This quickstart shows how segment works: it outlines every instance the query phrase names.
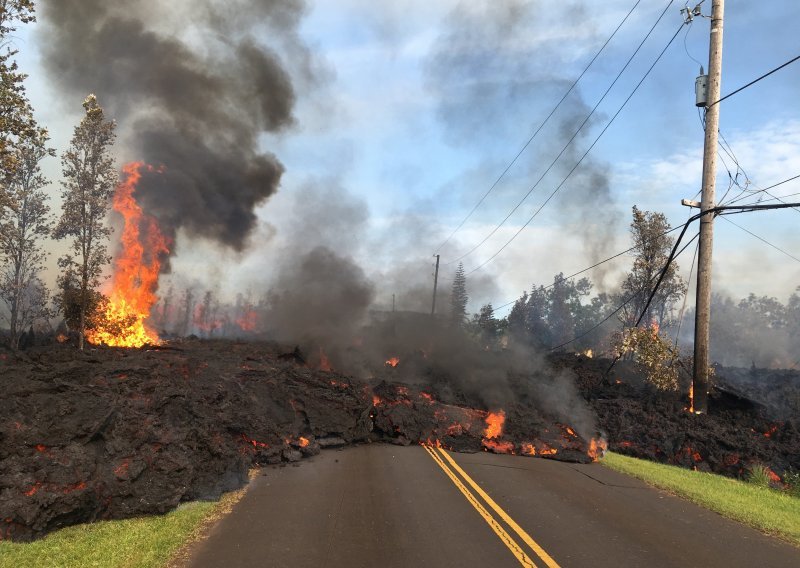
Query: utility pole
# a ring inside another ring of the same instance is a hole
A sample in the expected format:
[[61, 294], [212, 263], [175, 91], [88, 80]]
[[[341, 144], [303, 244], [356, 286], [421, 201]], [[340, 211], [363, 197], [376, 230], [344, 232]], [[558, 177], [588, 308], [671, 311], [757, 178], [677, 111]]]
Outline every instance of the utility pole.
[[432, 317], [435, 313], [436, 303], [436, 298], [438, 282], [439, 265], [440, 261], [440, 255], [435, 255], [436, 261], [434, 277], [434, 281], [433, 296], [431, 313]]
[[[708, 403], [709, 330], [710, 324], [711, 283], [714, 213], [701, 216], [700, 223], [694, 351], [694, 362], [692, 388], [693, 403], [692, 408], [695, 413], [708, 413]], [[715, 103], [721, 98], [721, 82], [724, 0], [712, 0], [708, 77], [708, 91], [706, 103], [702, 188], [701, 213], [715, 207], [715, 188], [719, 119], [719, 105]]]

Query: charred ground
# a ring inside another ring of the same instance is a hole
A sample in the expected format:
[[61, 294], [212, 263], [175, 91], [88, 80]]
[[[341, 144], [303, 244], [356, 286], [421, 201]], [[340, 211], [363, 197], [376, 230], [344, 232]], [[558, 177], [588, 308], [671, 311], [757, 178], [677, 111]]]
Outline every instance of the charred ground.
[[[697, 417], [684, 411], [685, 401], [651, 390], [631, 367], [621, 366], [606, 377], [608, 362], [570, 354], [553, 357], [534, 372], [510, 376], [504, 386], [513, 396], [500, 407], [491, 405], [429, 361], [423, 352], [406, 356], [396, 366], [376, 360], [363, 381], [325, 368], [327, 362], [297, 349], [267, 342], [179, 341], [157, 348], [131, 349], [100, 348], [82, 353], [69, 346], [41, 346], [18, 355], [0, 353], [3, 388], [0, 398], [0, 511], [2, 515], [2, 537], [26, 541], [68, 524], [167, 511], [182, 501], [212, 498], [246, 483], [249, 467], [294, 461], [328, 447], [383, 441], [400, 444], [435, 443], [459, 451], [493, 451], [589, 462], [598, 451], [586, 428], [566, 422], [563, 409], [549, 408], [535, 392], [564, 393], [550, 384], [554, 377], [569, 378], [614, 450], [641, 457], [738, 476], [753, 462], [766, 464], [779, 476], [789, 468], [800, 469], [800, 434], [796, 418], [771, 419], [782, 406], [759, 400], [757, 382], [734, 390], [721, 380], [713, 395], [712, 413]], [[798, 391], [796, 374], [785, 381], [786, 400]]]

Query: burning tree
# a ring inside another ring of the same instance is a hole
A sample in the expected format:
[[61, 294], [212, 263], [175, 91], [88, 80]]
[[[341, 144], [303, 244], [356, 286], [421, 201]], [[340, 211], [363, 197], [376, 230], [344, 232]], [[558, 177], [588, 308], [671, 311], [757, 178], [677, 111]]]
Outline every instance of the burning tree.
[[40, 277], [47, 254], [42, 248], [42, 239], [51, 233], [51, 224], [46, 194], [42, 190], [48, 184], [41, 172], [40, 162], [55, 152], [47, 147], [48, 136], [44, 129], [38, 129], [33, 136], [25, 137], [19, 144], [16, 155], [16, 167], [5, 188], [10, 211], [0, 219], [0, 297], [7, 305], [11, 348], [15, 350], [19, 347], [19, 340], [24, 330], [39, 320], [46, 319], [52, 314], [48, 308], [49, 292]]
[[85, 116], [76, 128], [69, 148], [62, 157], [64, 179], [62, 185], [63, 211], [54, 231], [54, 238], [59, 239], [73, 237], [72, 253], [59, 258], [59, 265], [65, 272], [61, 281], [69, 275], [77, 278], [79, 293], [77, 297], [79, 348], [83, 349], [86, 330], [87, 312], [91, 304], [92, 292], [99, 285], [103, 267], [111, 261], [105, 244], [112, 230], [104, 224], [110, 205], [110, 199], [117, 184], [117, 173], [110, 149], [115, 139], [115, 123], [105, 119], [105, 114], [95, 95], [89, 95], [84, 101]]

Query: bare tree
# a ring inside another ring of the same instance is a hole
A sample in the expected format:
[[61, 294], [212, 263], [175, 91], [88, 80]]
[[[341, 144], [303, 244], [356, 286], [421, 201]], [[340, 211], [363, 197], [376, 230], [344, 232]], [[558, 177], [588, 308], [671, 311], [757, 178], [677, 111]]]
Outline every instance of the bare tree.
[[40, 164], [46, 157], [54, 155], [54, 151], [47, 147], [48, 137], [46, 130], [40, 128], [33, 137], [26, 138], [18, 145], [15, 171], [5, 187], [10, 207], [6, 215], [0, 218], [0, 299], [8, 306], [11, 348], [15, 350], [19, 347], [19, 340], [23, 330], [40, 320], [49, 318], [52, 314], [48, 307], [49, 301], [49, 291], [40, 278], [44, 263], [48, 255], [44, 250], [42, 240], [50, 234], [52, 222], [49, 215], [48, 197], [43, 190], [49, 184], [41, 172]]
[[69, 148], [62, 157], [63, 173], [62, 189], [63, 211], [54, 231], [54, 237], [58, 239], [73, 238], [72, 253], [59, 258], [59, 265], [66, 274], [71, 273], [78, 279], [79, 348], [83, 350], [88, 310], [92, 301], [92, 293], [99, 284], [104, 266], [111, 261], [107, 253], [107, 241], [112, 229], [104, 223], [111, 203], [110, 199], [118, 182], [118, 175], [110, 150], [115, 138], [115, 123], [105, 119], [105, 113], [94, 95], [89, 95], [84, 101], [85, 116], [76, 128]]

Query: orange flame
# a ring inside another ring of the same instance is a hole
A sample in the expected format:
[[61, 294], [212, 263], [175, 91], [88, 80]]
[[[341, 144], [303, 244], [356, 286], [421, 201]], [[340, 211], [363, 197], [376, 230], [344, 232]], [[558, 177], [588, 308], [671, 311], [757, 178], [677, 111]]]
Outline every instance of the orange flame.
[[397, 367], [400, 361], [401, 360], [397, 357], [391, 357], [385, 362], [385, 366], [393, 367]]
[[299, 436], [298, 445], [301, 447], [306, 447], [309, 445], [310, 441], [306, 438], [301, 436], [300, 438]]
[[126, 178], [118, 187], [113, 198], [113, 209], [124, 218], [124, 226], [121, 238], [121, 252], [115, 261], [111, 293], [104, 317], [106, 324], [99, 329], [87, 332], [87, 338], [91, 343], [122, 347], [140, 347], [146, 344], [159, 344], [159, 338], [155, 331], [146, 325], [150, 310], [157, 300], [156, 292], [162, 256], [169, 252], [167, 239], [161, 232], [154, 218], [144, 213], [136, 201], [134, 195], [143, 170], [155, 171], [153, 167], [140, 162], [133, 162], [122, 167]]
[[499, 410], [498, 412], [491, 412], [486, 416], [485, 421], [487, 426], [485, 430], [485, 438], [490, 439], [497, 438], [502, 435], [503, 426], [505, 421], [505, 414], [503, 410]]
[[237, 318], [235, 323], [242, 331], [246, 331], [250, 332], [255, 331], [257, 324], [257, 312], [252, 309], [247, 309], [241, 316]]
[[594, 461], [596, 461], [602, 457], [607, 449], [608, 445], [605, 439], [598, 439], [592, 438], [590, 442], [589, 449], [587, 453], [590, 458]]

